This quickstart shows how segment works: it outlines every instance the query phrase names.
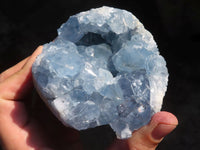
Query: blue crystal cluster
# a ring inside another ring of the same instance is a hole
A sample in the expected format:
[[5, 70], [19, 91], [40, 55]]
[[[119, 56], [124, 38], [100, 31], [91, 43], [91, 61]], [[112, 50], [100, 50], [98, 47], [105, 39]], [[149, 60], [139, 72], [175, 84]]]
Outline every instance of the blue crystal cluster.
[[168, 73], [165, 60], [159, 53], [157, 46], [152, 36], [143, 26], [135, 16], [128, 11], [104, 6], [103, 7], [80, 13], [69, 18], [67, 22], [62, 25], [58, 30], [58, 36], [54, 41], [44, 45], [42, 54], [39, 55], [33, 65], [32, 70], [35, 86], [42, 98], [58, 118], [67, 126], [73, 127], [78, 130], [82, 130], [99, 126], [109, 124], [116, 133], [117, 137], [122, 139], [131, 137], [133, 131], [148, 123], [152, 115], [160, 110], [162, 104], [162, 100], [166, 90], [168, 79]]

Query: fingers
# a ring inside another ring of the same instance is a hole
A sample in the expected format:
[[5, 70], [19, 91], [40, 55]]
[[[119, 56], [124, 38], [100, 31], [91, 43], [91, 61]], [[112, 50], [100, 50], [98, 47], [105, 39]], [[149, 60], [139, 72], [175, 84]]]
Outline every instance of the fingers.
[[27, 58], [26, 58], [14, 66], [8, 69], [2, 73], [0, 75], [0, 82], [2, 82], [9, 77], [20, 70], [22, 68], [29, 58], [28, 56]]
[[[32, 87], [32, 76], [31, 69], [32, 65], [36, 58], [42, 51], [42, 46], [41, 46], [36, 49], [36, 50], [26, 61], [26, 59], [22, 61], [22, 62], [11, 68], [7, 70], [4, 74], [0, 83], [0, 99], [13, 100], [18, 100], [22, 98], [23, 98], [24, 94]], [[4, 81], [3, 79], [4, 77]]]
[[119, 149], [128, 150], [155, 150], [155, 149], [165, 136], [175, 129], [178, 124], [178, 120], [177, 119], [173, 114], [166, 112], [157, 112], [152, 118], [149, 124], [139, 129], [134, 132], [133, 133], [132, 137], [127, 140], [118, 140], [112, 148], [111, 150], [121, 150]]
[[24, 66], [22, 70], [22, 71], [29, 72], [31, 71], [32, 64], [33, 64], [37, 56], [42, 52], [43, 46], [39, 46], [33, 53], [27, 62]]

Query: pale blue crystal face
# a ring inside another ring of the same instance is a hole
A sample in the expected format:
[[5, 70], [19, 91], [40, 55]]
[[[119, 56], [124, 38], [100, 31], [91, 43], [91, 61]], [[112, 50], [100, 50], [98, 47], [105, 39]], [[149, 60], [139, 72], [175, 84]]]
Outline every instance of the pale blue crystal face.
[[133, 131], [148, 123], [152, 115], [156, 112], [160, 111], [162, 104], [162, 100], [166, 90], [168, 79], [168, 73], [165, 60], [159, 53], [157, 46], [152, 36], [143, 26], [136, 17], [127, 11], [108, 7], [102, 7], [71, 16], [58, 30], [58, 37], [52, 42], [44, 45], [42, 54], [38, 56], [32, 68], [33, 77], [36, 88], [42, 98], [60, 120], [67, 126], [73, 127], [78, 130], [82, 130], [108, 124], [115, 131], [118, 138], [130, 138]]

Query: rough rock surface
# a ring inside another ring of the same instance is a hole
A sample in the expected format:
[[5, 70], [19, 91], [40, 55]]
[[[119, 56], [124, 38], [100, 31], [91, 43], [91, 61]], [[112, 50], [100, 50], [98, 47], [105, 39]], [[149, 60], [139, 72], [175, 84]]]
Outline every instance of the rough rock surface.
[[152, 36], [143, 26], [136, 17], [127, 11], [108, 7], [102, 7], [97, 9], [93, 9], [70, 17], [67, 22], [62, 25], [58, 30], [58, 37], [52, 42], [44, 46], [42, 54], [38, 56], [32, 68], [34, 82], [37, 90], [42, 98], [54, 113], [65, 125], [70, 126], [78, 130], [82, 130], [108, 124], [115, 131], [118, 138], [129, 138], [133, 131], [148, 123], [152, 115], [160, 110], [162, 105], [162, 100], [166, 90], [168, 78], [168, 74], [164, 58], [160, 55], [156, 44]]

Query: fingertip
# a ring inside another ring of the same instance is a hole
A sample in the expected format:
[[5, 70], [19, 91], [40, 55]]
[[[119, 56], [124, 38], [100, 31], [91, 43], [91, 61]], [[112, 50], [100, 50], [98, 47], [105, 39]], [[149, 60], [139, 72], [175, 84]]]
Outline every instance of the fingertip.
[[160, 111], [162, 112], [159, 112], [155, 114], [154, 115], [151, 120], [151, 123], [162, 124], [174, 125], [177, 126], [178, 124], [178, 120], [176, 116], [169, 112], [164, 111]]
[[150, 126], [154, 127], [153, 128], [151, 135], [152, 137], [155, 141], [158, 140], [158, 141], [165, 137], [167, 135], [175, 129], [178, 124], [178, 119], [171, 113], [164, 111], [163, 111], [156, 113], [152, 118], [151, 123], [150, 121]]
[[43, 46], [38, 46], [38, 48], [33, 52], [28, 61], [26, 65], [25, 64], [25, 68], [32, 66], [32, 65], [34, 62], [37, 56], [42, 53]]
[[39, 46], [32, 54], [27, 61], [27, 62], [20, 71], [21, 73], [27, 76], [30, 76], [31, 78], [32, 74], [31, 73], [32, 65], [34, 62], [36, 58], [39, 54], [41, 54], [43, 47], [44, 46]]
[[43, 46], [44, 45], [40, 45], [40, 47], [39, 45], [35, 51], [34, 51], [32, 55], [36, 55], [36, 56], [40, 54], [42, 52]]

